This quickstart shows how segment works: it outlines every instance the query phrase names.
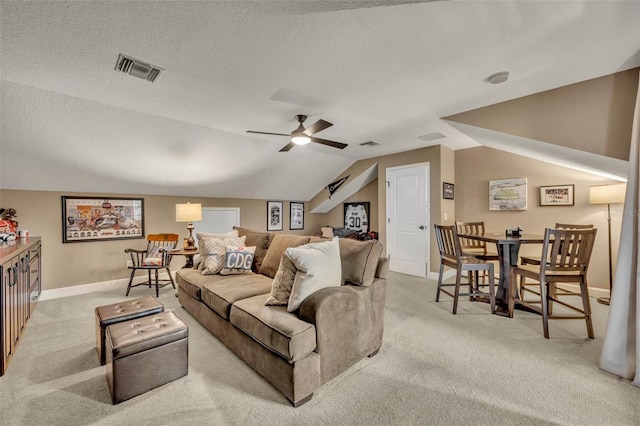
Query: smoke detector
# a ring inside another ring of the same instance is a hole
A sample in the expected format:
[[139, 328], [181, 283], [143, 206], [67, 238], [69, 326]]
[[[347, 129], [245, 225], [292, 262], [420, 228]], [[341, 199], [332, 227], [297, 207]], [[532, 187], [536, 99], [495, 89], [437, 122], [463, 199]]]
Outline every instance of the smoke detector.
[[123, 54], [119, 54], [116, 64], [115, 70], [128, 74], [132, 76], [146, 80], [154, 83], [164, 70], [164, 69]]
[[487, 81], [492, 84], [497, 84], [502, 83], [508, 80], [509, 76], [509, 72], [507, 71], [500, 71], [502, 72], [498, 72], [491, 75], [487, 78]]
[[379, 146], [380, 144], [376, 142], [372, 141], [369, 141], [358, 144], [361, 146], [371, 147], [375, 146]]

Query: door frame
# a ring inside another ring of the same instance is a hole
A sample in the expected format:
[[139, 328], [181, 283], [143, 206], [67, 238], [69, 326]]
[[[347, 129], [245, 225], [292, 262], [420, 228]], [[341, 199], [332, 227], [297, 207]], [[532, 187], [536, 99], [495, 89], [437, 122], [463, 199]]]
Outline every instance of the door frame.
[[[426, 224], [425, 253], [426, 273], [426, 277], [430, 279], [430, 257], [431, 235], [430, 231], [431, 221], [431, 210], [430, 171], [430, 161], [425, 162], [415, 163], [398, 166], [388, 167], [385, 170], [385, 195], [386, 199], [385, 212], [385, 221], [386, 219], [385, 229], [387, 246], [389, 246], [390, 236], [389, 223], [390, 225], [390, 218], [389, 214], [390, 210], [390, 196], [389, 198], [390, 187], [389, 172], [403, 169], [419, 167], [422, 166], [425, 170], [425, 182]], [[390, 256], [390, 254], [387, 247], [387, 256]]]

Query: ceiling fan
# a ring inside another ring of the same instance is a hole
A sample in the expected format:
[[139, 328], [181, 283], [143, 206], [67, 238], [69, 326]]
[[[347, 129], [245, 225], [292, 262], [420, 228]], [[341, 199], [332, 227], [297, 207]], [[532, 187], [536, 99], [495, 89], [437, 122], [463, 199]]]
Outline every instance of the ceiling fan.
[[287, 136], [291, 138], [291, 142], [282, 148], [279, 152], [284, 152], [288, 151], [296, 145], [304, 145], [313, 142], [329, 146], [340, 149], [343, 149], [348, 146], [347, 144], [319, 138], [312, 136], [315, 134], [333, 125], [334, 124], [321, 119], [312, 125], [305, 129], [303, 124], [307, 117], [306, 115], [296, 115], [295, 118], [299, 121], [299, 126], [289, 134], [268, 132], [256, 131], [248, 130], [247, 133]]

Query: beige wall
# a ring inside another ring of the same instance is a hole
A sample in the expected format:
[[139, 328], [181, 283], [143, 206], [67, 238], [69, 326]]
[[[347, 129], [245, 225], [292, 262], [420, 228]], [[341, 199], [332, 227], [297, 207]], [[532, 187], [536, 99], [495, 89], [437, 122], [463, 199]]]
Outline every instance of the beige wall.
[[[510, 227], [519, 226], [529, 233], [543, 234], [545, 227], [552, 227], [556, 222], [594, 224], [598, 232], [589, 272], [589, 285], [593, 287], [608, 288], [608, 255], [606, 205], [589, 205], [589, 189], [590, 185], [617, 183], [603, 180], [597, 176], [553, 165], [485, 147], [480, 147], [456, 151], [456, 221], [484, 221], [488, 231], [502, 231]], [[527, 211], [489, 211], [488, 200], [489, 181], [509, 178], [527, 178]], [[539, 206], [539, 186], [570, 184], [575, 185], [575, 206]], [[623, 205], [612, 205], [612, 240], [614, 265], [617, 256]], [[525, 245], [521, 250], [523, 254], [540, 254], [541, 245]]]
[[[42, 236], [42, 282], [44, 290], [114, 280], [129, 277], [129, 272], [126, 267], [128, 256], [124, 252], [125, 248], [145, 248], [146, 242], [140, 239], [68, 243], [62, 244], [62, 223], [61, 196], [92, 196], [117, 197], [119, 194], [90, 194], [11, 190], [2, 189], [0, 193], [0, 207], [16, 209], [20, 228], [29, 230], [31, 236]], [[266, 200], [230, 199], [137, 195], [126, 195], [125, 197], [144, 197], [145, 233], [177, 233], [183, 237], [187, 236], [186, 223], [175, 223], [175, 203], [200, 202], [205, 207], [240, 207], [241, 226], [258, 230], [266, 230]], [[305, 229], [301, 231], [289, 231], [289, 202], [285, 201], [283, 206], [284, 210], [283, 233], [312, 234], [317, 230], [308, 226], [308, 206], [305, 202]], [[177, 267], [184, 263], [184, 258], [175, 258], [172, 267]], [[196, 221], [194, 233], [199, 229]]]
[[629, 70], [535, 94], [447, 117], [450, 120], [510, 134], [620, 159], [628, 160], [635, 100], [638, 87], [638, 74], [640, 67]]
[[[369, 230], [373, 231], [378, 231], [378, 218], [379, 214], [378, 209], [378, 179], [376, 179], [344, 201], [344, 203], [357, 202], [370, 202]], [[309, 230], [317, 230], [324, 226], [339, 227], [344, 227], [344, 207], [342, 203], [337, 206], [325, 214], [309, 214]]]
[[[443, 208], [449, 209], [450, 221], [453, 220], [455, 202], [449, 201], [445, 204], [442, 199], [442, 172], [447, 178], [447, 182], [453, 183], [455, 158], [454, 152], [445, 147], [434, 146], [416, 150], [357, 161], [336, 179], [349, 175], [357, 176], [372, 165], [378, 162], [378, 172], [377, 187], [377, 222], [371, 221], [371, 230], [379, 232], [379, 238], [385, 247], [386, 253], [386, 168], [423, 163], [430, 163], [430, 184], [431, 204], [430, 208], [431, 222], [428, 228], [430, 233], [434, 222], [438, 223], [444, 212]], [[435, 239], [430, 237], [430, 271], [437, 271], [439, 267], [439, 257]], [[311, 209], [327, 199], [328, 191], [323, 191], [309, 202]], [[354, 198], [364, 198], [363, 191], [367, 191], [369, 187], [365, 187], [354, 196], [353, 201], [361, 201]], [[336, 218], [342, 207], [338, 206], [329, 214]], [[444, 160], [446, 172], [442, 171], [441, 164]]]

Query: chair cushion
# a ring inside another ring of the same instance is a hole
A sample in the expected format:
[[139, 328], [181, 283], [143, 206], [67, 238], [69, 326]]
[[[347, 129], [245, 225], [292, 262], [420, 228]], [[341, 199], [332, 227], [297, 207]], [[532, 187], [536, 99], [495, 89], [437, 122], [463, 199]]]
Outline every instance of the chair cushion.
[[342, 269], [342, 278], [343, 282], [351, 284], [368, 286], [372, 284], [374, 279], [379, 260], [383, 250], [383, 245], [377, 240], [362, 241], [351, 239], [340, 239], [339, 243]]
[[231, 308], [230, 322], [238, 328], [269, 349], [290, 361], [297, 361], [315, 350], [316, 346], [316, 331], [314, 325], [301, 320], [295, 315], [286, 311], [286, 306], [265, 306], [265, 302], [268, 296], [267, 294], [239, 300]]
[[289, 247], [296, 247], [308, 243], [310, 238], [309, 236], [302, 236], [286, 234], [276, 234], [273, 239], [266, 254], [260, 269], [260, 273], [269, 277], [274, 278], [279, 266], [282, 253]]
[[266, 295], [270, 292], [272, 280], [260, 274], [251, 273], [247, 274], [209, 277], [206, 284], [203, 285], [201, 291], [201, 299], [206, 305], [228, 321], [232, 303], [242, 299], [259, 295]]

